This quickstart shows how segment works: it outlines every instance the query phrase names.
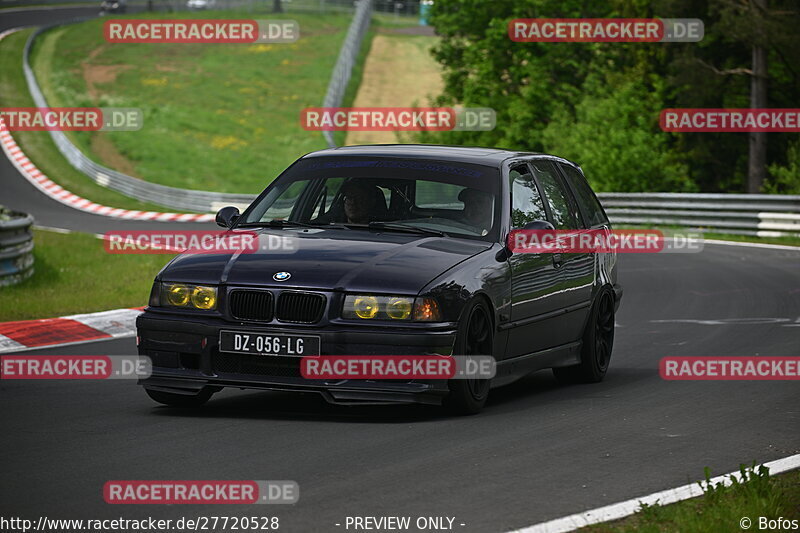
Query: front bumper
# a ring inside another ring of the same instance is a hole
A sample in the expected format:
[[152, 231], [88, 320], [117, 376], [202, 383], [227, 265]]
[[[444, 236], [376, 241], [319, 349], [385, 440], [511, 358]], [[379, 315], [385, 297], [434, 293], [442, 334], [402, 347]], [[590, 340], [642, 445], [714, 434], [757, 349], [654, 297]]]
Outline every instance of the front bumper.
[[219, 351], [219, 333], [220, 329], [281, 334], [320, 336], [321, 355], [419, 355], [451, 353], [456, 333], [456, 324], [439, 324], [422, 327], [404, 328], [394, 326], [327, 324], [323, 326], [275, 325], [268, 326], [228, 322], [219, 317], [181, 316], [147, 310], [137, 318], [138, 354], [149, 356], [153, 363], [153, 374], [139, 383], [148, 389], [180, 394], [195, 394], [209, 388], [215, 391], [225, 387], [319, 393], [330, 403], [344, 404], [395, 403], [417, 403], [438, 405], [448, 392], [447, 383], [441, 380], [422, 381], [376, 380], [308, 380], [300, 375], [298, 357], [263, 356], [225, 353]]

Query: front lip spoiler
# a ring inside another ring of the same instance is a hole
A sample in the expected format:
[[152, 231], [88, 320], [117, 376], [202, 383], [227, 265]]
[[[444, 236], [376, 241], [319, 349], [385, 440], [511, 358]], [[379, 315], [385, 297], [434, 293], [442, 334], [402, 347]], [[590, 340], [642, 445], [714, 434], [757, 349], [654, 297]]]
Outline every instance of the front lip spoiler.
[[428, 383], [394, 383], [363, 380], [346, 380], [311, 382], [305, 380], [281, 381], [255, 381], [251, 379], [230, 377], [226, 378], [190, 377], [155, 373], [148, 378], [139, 382], [144, 388], [169, 393], [191, 395], [196, 394], [207, 388], [217, 391], [225, 387], [258, 390], [315, 393], [320, 394], [327, 402], [337, 405], [370, 405], [413, 404], [440, 405], [448, 390], [444, 388], [436, 388]]

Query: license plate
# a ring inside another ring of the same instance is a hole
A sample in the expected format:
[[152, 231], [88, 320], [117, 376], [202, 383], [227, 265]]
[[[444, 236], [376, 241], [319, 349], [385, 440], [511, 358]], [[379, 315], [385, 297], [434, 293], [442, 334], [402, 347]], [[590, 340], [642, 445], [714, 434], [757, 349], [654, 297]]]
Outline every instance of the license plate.
[[320, 338], [316, 336], [300, 336], [253, 332], [231, 331], [220, 331], [219, 350], [225, 352], [259, 355], [292, 356], [300, 357], [307, 356], [316, 356], [320, 354]]

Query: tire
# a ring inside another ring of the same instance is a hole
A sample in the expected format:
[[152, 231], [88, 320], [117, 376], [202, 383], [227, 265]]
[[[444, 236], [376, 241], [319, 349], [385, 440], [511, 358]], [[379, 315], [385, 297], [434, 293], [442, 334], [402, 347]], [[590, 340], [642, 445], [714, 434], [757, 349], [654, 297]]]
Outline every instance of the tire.
[[594, 303], [583, 334], [581, 350], [581, 362], [577, 365], [566, 367], [553, 368], [553, 374], [561, 384], [587, 383], [596, 383], [603, 380], [608, 369], [613, 348], [615, 316], [614, 307], [614, 295], [608, 287], [604, 287], [599, 293]]
[[[462, 314], [462, 318], [459, 324], [455, 346], [454, 355], [493, 355], [493, 329], [488, 306], [481, 300], [475, 300], [469, 304]], [[491, 380], [473, 380], [457, 379], [448, 381], [449, 394], [445, 397], [443, 404], [451, 413], [459, 415], [469, 415], [476, 414], [482, 410], [488, 397]]]
[[210, 399], [214, 392], [208, 389], [204, 389], [200, 392], [193, 395], [189, 395], [170, 393], [148, 389], [145, 390], [148, 396], [155, 401], [162, 404], [173, 407], [189, 408], [202, 406]]

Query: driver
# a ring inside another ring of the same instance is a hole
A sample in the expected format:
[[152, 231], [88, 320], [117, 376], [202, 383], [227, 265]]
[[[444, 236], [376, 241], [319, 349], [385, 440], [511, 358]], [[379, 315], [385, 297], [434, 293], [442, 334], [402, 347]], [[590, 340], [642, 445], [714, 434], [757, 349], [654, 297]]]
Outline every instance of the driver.
[[[344, 212], [348, 223], [361, 224], [368, 224], [374, 217], [376, 206], [376, 187], [368, 184], [362, 184], [357, 181], [349, 181], [343, 185], [341, 190], [343, 195], [344, 203]], [[381, 194], [378, 189], [377, 194]]]
[[493, 196], [489, 193], [475, 189], [470, 188], [466, 188], [458, 194], [458, 199], [464, 203], [463, 220], [466, 223], [482, 230], [482, 235], [486, 235], [492, 226], [492, 218]]

